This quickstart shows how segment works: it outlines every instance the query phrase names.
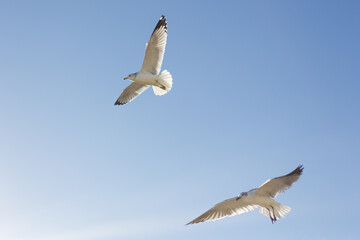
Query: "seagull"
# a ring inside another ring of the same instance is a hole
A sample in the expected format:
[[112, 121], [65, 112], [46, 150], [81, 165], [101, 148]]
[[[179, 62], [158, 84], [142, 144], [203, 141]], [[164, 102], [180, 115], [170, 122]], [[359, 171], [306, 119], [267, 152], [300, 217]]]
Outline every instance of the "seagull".
[[150, 86], [152, 86], [155, 95], [163, 95], [170, 91], [172, 87], [172, 76], [166, 69], [159, 74], [163, 60], [163, 57], [167, 40], [167, 24], [166, 19], [164, 15], [162, 15], [155, 28], [152, 34], [148, 43], [146, 43], [145, 50], [145, 54], [142, 66], [139, 72], [133, 73], [124, 78], [124, 80], [128, 79], [134, 82], [125, 88], [117, 100], [114, 105], [122, 105], [127, 103], [133, 100]]
[[267, 180], [267, 181], [258, 188], [245, 192], [240, 193], [237, 197], [231, 198], [219, 203], [197, 218], [186, 224], [186, 225], [209, 221], [217, 220], [226, 217], [240, 214], [251, 211], [260, 206], [260, 213], [266, 216], [270, 217], [271, 222], [273, 223], [277, 221], [277, 219], [281, 218], [291, 211], [290, 207], [281, 204], [273, 200], [278, 194], [284, 192], [291, 187], [293, 183], [297, 181], [302, 173], [304, 168], [301, 164], [292, 172], [286, 175]]

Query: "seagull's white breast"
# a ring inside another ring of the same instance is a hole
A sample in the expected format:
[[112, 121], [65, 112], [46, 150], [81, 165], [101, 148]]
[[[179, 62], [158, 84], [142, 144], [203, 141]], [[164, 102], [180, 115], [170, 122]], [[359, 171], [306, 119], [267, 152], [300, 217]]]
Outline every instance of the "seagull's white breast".
[[142, 83], [148, 85], [157, 85], [156, 82], [158, 79], [159, 78], [158, 75], [156, 75], [149, 73], [143, 73], [139, 72], [134, 80], [134, 82]]
[[269, 198], [264, 196], [258, 195], [254, 190], [250, 190], [248, 193], [248, 194], [244, 199], [247, 203], [252, 204], [263, 206], [264, 204], [268, 202]]

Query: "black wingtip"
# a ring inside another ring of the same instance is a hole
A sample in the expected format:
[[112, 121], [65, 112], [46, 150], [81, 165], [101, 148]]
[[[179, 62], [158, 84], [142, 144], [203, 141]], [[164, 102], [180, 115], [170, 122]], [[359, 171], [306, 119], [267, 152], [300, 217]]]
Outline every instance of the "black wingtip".
[[298, 166], [298, 167], [292, 172], [300, 175], [304, 172], [303, 171], [304, 168], [302, 164]]
[[302, 166], [304, 165], [299, 165], [297, 168], [290, 173], [284, 176], [298, 175], [302, 175], [304, 167]]
[[304, 168], [302, 164], [300, 165], [299, 166], [299, 167], [301, 171], [301, 174], [303, 172]]
[[114, 104], [115, 106], [118, 105], [124, 105], [126, 103], [122, 103], [118, 101], [117, 100]]
[[162, 15], [159, 20], [152, 34], [154, 34], [155, 31], [161, 27], [164, 27], [165, 31], [167, 31], [167, 24], [166, 19], [164, 15]]

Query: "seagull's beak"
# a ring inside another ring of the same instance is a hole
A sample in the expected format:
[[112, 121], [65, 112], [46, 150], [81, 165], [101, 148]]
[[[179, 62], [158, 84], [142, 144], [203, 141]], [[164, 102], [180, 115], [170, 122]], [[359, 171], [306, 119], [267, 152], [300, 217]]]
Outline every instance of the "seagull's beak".
[[128, 77], [126, 77], [122, 80], [124, 80], [128, 79]]

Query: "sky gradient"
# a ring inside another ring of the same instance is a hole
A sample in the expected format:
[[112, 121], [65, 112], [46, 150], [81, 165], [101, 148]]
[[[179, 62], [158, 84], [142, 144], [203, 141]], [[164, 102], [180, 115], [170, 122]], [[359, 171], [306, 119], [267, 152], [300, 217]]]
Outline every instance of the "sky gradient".
[[[194, 239], [290, 239], [359, 239], [358, 220], [360, 208], [356, 201], [360, 196], [359, 179], [360, 157], [360, 14], [360, 3], [355, 1], [223, 1], [205, 4], [200, 1], [0, 1], [0, 240], [41, 240]], [[289, 173], [300, 164], [304, 165], [304, 175], [285, 193], [275, 199], [293, 209], [288, 215], [274, 224], [257, 210], [223, 220], [187, 226], [183, 226], [219, 202], [259, 186], [268, 179]], [[173, 89], [167, 94], [158, 98], [150, 88], [132, 102], [123, 106], [112, 105], [129, 82], [121, 79], [141, 68], [145, 45], [162, 13], [166, 16], [168, 24], [168, 39], [162, 70], [166, 69], [173, 75]]]

